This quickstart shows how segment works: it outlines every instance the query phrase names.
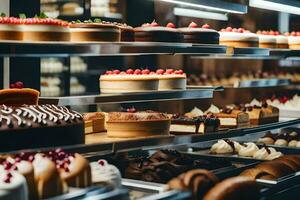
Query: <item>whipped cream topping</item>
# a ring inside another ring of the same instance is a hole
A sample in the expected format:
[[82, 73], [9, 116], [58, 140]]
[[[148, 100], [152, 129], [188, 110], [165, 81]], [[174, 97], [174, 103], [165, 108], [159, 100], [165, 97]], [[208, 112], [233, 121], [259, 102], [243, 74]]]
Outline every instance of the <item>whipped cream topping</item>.
[[207, 111], [204, 113], [210, 113], [208, 112], [213, 113], [220, 113], [220, 109], [216, 106], [212, 104], [211, 105]]
[[194, 107], [191, 111], [185, 114], [185, 116], [190, 117], [188, 118], [193, 118], [201, 116], [205, 115], [204, 114], [204, 112], [200, 109], [196, 107]]
[[288, 141], [284, 139], [277, 139], [274, 144], [274, 145], [281, 146], [287, 146], [288, 145]]
[[256, 99], [254, 98], [250, 103], [249, 105], [255, 107], [253, 106], [261, 107], [262, 105], [262, 103]]
[[288, 38], [285, 36], [281, 35], [277, 35], [276, 37], [275, 35], [276, 41], [276, 43], [279, 44], [288, 44]]
[[259, 43], [276, 43], [276, 37], [274, 35], [270, 35], [258, 34], [259, 39]]
[[234, 141], [226, 140], [218, 140], [218, 142], [213, 145], [212, 146], [210, 150], [211, 153], [222, 154], [233, 153], [237, 152], [241, 149], [241, 145], [238, 143]]
[[248, 157], [252, 157], [256, 151], [260, 150], [259, 149], [255, 143], [249, 142], [247, 144], [246, 142], [243, 146], [242, 144], [241, 147], [239, 151], [238, 150], [238, 155], [241, 156]]
[[274, 148], [264, 147], [254, 153], [253, 158], [261, 160], [272, 160], [281, 156], [282, 156], [282, 153], [281, 152], [277, 152]]
[[220, 36], [220, 41], [245, 41], [258, 42], [258, 40], [259, 40], [257, 35], [253, 33], [247, 32], [243, 33], [235, 32], [219, 32]]

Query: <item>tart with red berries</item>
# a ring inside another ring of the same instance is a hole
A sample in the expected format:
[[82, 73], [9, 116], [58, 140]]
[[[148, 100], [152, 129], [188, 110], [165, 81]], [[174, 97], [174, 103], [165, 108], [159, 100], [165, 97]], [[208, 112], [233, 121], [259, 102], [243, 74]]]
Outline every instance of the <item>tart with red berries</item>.
[[160, 26], [157, 22], [153, 21], [152, 23], [148, 23], [144, 24], [140, 27], [134, 28], [135, 34], [135, 41], [142, 42], [182, 42], [183, 40], [183, 34], [177, 30], [174, 24], [170, 23], [168, 23], [166, 27]]
[[242, 28], [235, 28], [227, 27], [226, 29], [222, 29], [219, 33], [220, 33], [220, 44], [232, 47], [258, 47], [259, 39], [257, 35], [249, 31]]
[[37, 105], [38, 103], [39, 93], [40, 95], [39, 91], [33, 89], [27, 88], [23, 88], [23, 83], [21, 82], [17, 82], [15, 83], [10, 85], [11, 88], [9, 89], [4, 89], [0, 90], [0, 105], [15, 106], [21, 106], [25, 104], [28, 105]]
[[290, 33], [285, 33], [285, 34], [288, 38], [288, 44], [290, 49], [299, 50], [300, 50], [300, 32], [292, 32]]
[[208, 24], [205, 24], [201, 27], [199, 27], [196, 23], [192, 22], [191, 22], [188, 27], [181, 28], [177, 29], [184, 35], [184, 39], [183, 42], [190, 43], [212, 44], [219, 44], [219, 33], [211, 28]]
[[182, 89], [186, 89], [186, 84], [187, 80], [186, 75], [183, 71], [184, 70], [180, 70], [168, 69], [164, 70], [162, 69], [158, 69], [156, 72], [157, 76], [159, 81], [158, 90], [174, 90], [178, 89], [178, 90]]
[[98, 19], [93, 20], [95, 21], [89, 20], [87, 20], [82, 22], [78, 20], [73, 22], [70, 24], [71, 36], [71, 41], [76, 42], [119, 42], [121, 39], [121, 29], [116, 25], [112, 23], [105, 23]]

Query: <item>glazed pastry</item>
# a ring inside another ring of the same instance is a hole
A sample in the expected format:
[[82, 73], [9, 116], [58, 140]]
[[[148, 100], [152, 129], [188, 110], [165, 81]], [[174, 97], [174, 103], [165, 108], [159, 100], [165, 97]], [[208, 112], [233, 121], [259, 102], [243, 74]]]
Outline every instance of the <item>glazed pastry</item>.
[[239, 151], [238, 150], [238, 155], [241, 156], [248, 157], [252, 157], [256, 151], [260, 150], [259, 149], [256, 144], [255, 144], [251, 142], [247, 142], [249, 143], [245, 143], [244, 145], [241, 145], [241, 147]]
[[275, 136], [277, 135], [275, 135], [270, 132], [267, 132], [269, 133], [265, 133], [267, 134], [263, 136], [264, 137], [259, 138], [257, 142], [260, 143], [267, 144], [265, 145], [274, 144], [275, 140]]
[[25, 178], [20, 174], [14, 171], [5, 171], [0, 170], [0, 199], [3, 200], [29, 200], [27, 186]]
[[92, 172], [92, 181], [94, 184], [101, 185], [105, 185], [103, 186], [109, 185], [115, 187], [113, 188], [117, 188], [121, 187], [121, 175], [119, 170], [113, 165], [108, 164], [106, 160], [98, 160], [98, 162], [94, 162], [90, 163]]
[[203, 200], [242, 200], [240, 199], [247, 200], [256, 200], [260, 199], [260, 195], [259, 188], [256, 184], [256, 182], [251, 179], [252, 178], [241, 176], [237, 176], [235, 177], [229, 178], [219, 183], [211, 189], [208, 192], [204, 197]]
[[220, 154], [232, 154], [239, 151], [241, 147], [242, 146], [238, 143], [234, 141], [226, 140], [218, 140], [218, 142], [211, 147], [210, 151], [211, 153]]
[[274, 148], [264, 147], [254, 153], [253, 158], [263, 160], [272, 160], [281, 156], [282, 156], [282, 153], [281, 152], [277, 152]]

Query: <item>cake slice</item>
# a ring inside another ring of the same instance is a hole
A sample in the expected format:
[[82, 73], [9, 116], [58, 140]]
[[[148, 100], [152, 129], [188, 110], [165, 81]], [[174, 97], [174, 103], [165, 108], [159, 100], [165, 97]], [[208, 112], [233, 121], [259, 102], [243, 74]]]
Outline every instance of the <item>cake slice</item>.
[[9, 106], [20, 106], [25, 104], [28, 105], [37, 105], [38, 103], [39, 91], [33, 89], [27, 88], [22, 89], [18, 89], [12, 88], [14, 89], [6, 89], [0, 90], [0, 105], [3, 104]]
[[97, 133], [101, 132], [106, 131], [106, 126], [105, 113], [101, 112], [94, 112], [92, 113], [85, 113], [83, 116], [83, 117], [85, 124], [85, 134], [93, 133]]

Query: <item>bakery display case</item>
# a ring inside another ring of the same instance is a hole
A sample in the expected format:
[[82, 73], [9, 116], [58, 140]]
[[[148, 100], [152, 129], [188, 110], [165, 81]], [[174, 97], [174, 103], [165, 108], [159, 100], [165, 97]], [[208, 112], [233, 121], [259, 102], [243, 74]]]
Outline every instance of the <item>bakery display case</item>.
[[[32, 200], [43, 199], [125, 199], [183, 199], [232, 199], [293, 199], [299, 194], [300, 182], [300, 117], [299, 79], [300, 53], [297, 26], [284, 27], [284, 23], [291, 24], [280, 14], [277, 28], [291, 33], [281, 35], [275, 31], [262, 31], [267, 28], [273, 29], [276, 23], [261, 27], [260, 20], [274, 22], [274, 12], [257, 10], [238, 0], [226, 1], [147, 1], [147, 3], [135, 1], [55, 1], [41, 1], [41, 9], [56, 17], [72, 22], [49, 18], [43, 14], [31, 18], [21, 15], [17, 17], [0, 16], [0, 51], [2, 74], [0, 96], [0, 199]], [[15, 69], [18, 58], [20, 67], [26, 68], [29, 59], [35, 67], [23, 74]], [[36, 80], [40, 84], [32, 86], [25, 78]], [[217, 23], [216, 18], [229, 21]], [[125, 21], [137, 28], [120, 23]], [[298, 4], [289, 4], [296, 8]], [[240, 26], [246, 28], [230, 28]]]

